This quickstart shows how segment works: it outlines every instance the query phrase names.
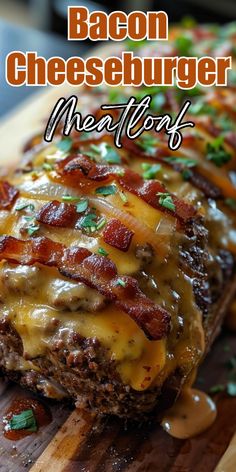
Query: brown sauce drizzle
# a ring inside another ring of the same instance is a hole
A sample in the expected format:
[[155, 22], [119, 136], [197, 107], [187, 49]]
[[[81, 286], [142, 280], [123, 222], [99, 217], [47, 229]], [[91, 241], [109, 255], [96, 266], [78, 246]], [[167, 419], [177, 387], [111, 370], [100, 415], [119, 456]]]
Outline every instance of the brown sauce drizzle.
[[13, 401], [11, 405], [4, 416], [4, 437], [10, 440], [16, 441], [21, 439], [32, 434], [32, 432], [24, 429], [18, 430], [13, 430], [6, 428], [13, 415], [18, 415], [24, 411], [32, 409], [35, 417], [38, 429], [43, 426], [48, 425], [52, 420], [52, 418], [50, 410], [37, 400], [32, 398], [20, 398]]
[[203, 432], [210, 427], [215, 420], [217, 413], [215, 404], [209, 396], [202, 392], [188, 387], [183, 390], [176, 402], [166, 413], [161, 424], [164, 430], [174, 437], [180, 439], [185, 439], [193, 437]]

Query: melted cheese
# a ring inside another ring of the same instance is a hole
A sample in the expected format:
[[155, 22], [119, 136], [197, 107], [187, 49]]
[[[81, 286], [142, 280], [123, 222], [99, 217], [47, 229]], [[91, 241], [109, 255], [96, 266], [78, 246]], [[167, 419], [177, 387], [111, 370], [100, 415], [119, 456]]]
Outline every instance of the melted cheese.
[[129, 317], [117, 309], [113, 308], [108, 308], [102, 312], [93, 314], [89, 313], [83, 313], [59, 312], [46, 306], [40, 306], [35, 307], [35, 304], [25, 303], [23, 307], [17, 303], [11, 305], [11, 311], [10, 318], [14, 327], [20, 335], [23, 341], [24, 353], [33, 358], [46, 354], [55, 333], [66, 335], [73, 331], [78, 333], [87, 338], [96, 338], [108, 349], [107, 358], [116, 361], [118, 367], [118, 371], [125, 382], [137, 390], [144, 390], [149, 386], [164, 367], [166, 358], [165, 345], [165, 341], [158, 341], [152, 342], [147, 339], [143, 333]]

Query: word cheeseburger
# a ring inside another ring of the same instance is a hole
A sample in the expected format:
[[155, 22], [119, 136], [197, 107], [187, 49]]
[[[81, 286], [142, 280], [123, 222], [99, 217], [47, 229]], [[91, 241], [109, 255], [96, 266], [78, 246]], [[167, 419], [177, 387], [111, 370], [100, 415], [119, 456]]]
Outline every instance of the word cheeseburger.
[[[193, 57], [137, 57], [132, 51], [126, 50], [124, 52], [118, 51], [117, 56], [103, 58], [95, 56], [84, 59], [78, 56], [71, 57], [67, 61], [60, 57], [53, 57], [48, 60], [42, 57], [38, 56], [36, 52], [27, 52], [13, 51], [6, 57], [6, 79], [9, 84], [17, 87], [25, 85], [32, 86], [44, 86], [48, 85], [59, 86], [67, 82], [73, 86], [86, 85], [95, 87], [104, 84], [111, 86], [138, 86], [142, 85], [151, 86], [171, 86], [175, 84], [182, 89], [193, 89], [197, 84], [208, 87], [213, 85], [222, 86], [227, 85], [227, 74], [231, 66], [231, 57], [203, 57], [199, 58]], [[140, 11], [134, 11], [128, 15], [121, 11], [116, 11], [108, 15], [100, 11], [89, 12], [86, 7], [68, 7], [68, 40], [84, 40], [89, 39], [93, 41], [105, 41], [110, 39], [117, 42], [128, 38], [133, 41], [152, 40], [164, 41], [168, 40], [168, 18], [166, 13], [162, 11], [144, 13]]]

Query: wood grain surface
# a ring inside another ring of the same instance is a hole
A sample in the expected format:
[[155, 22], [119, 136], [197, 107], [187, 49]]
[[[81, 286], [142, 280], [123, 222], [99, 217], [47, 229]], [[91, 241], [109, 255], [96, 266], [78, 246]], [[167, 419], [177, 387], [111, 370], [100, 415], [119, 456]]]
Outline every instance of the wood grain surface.
[[[218, 394], [214, 397], [217, 403], [218, 411], [217, 420], [209, 430], [195, 438], [187, 440], [176, 440], [164, 432], [155, 420], [150, 424], [140, 425], [133, 424], [125, 425], [119, 420], [115, 418], [98, 421], [78, 411], [72, 411], [69, 405], [44, 400], [51, 410], [53, 418], [52, 424], [40, 429], [39, 432], [16, 442], [9, 441], [3, 437], [3, 430], [2, 417], [13, 399], [23, 396], [32, 395], [14, 384], [1, 382], [0, 397], [1, 421], [0, 448], [0, 472], [22, 472], [31, 468], [32, 472], [163, 472], [213, 472], [227, 448], [234, 434], [236, 427], [236, 397], [230, 397], [223, 393]], [[231, 333], [225, 332], [219, 338], [200, 369], [197, 386], [207, 391], [214, 385], [227, 381], [229, 359], [236, 354], [236, 336]]]

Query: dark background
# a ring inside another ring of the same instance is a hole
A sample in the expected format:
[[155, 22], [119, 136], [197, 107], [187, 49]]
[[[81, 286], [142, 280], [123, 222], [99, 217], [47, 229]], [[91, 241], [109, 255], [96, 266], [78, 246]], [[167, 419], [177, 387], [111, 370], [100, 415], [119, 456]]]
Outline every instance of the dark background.
[[0, 115], [2, 116], [9, 112], [24, 99], [36, 92], [37, 87], [9, 87], [5, 80], [5, 58], [8, 53], [14, 50], [27, 51], [35, 51], [46, 58], [59, 55], [66, 59], [72, 55], [83, 55], [91, 45], [89, 41], [67, 42], [67, 5], [87, 6], [89, 10], [104, 10], [108, 12], [118, 9], [128, 12], [134, 10], [163, 10], [168, 13], [170, 22], [176, 22], [187, 16], [193, 16], [198, 22], [217, 22], [222, 24], [236, 19], [236, 0], [153, 0], [101, 0], [97, 3], [92, 1], [56, 0], [0, 0]]

